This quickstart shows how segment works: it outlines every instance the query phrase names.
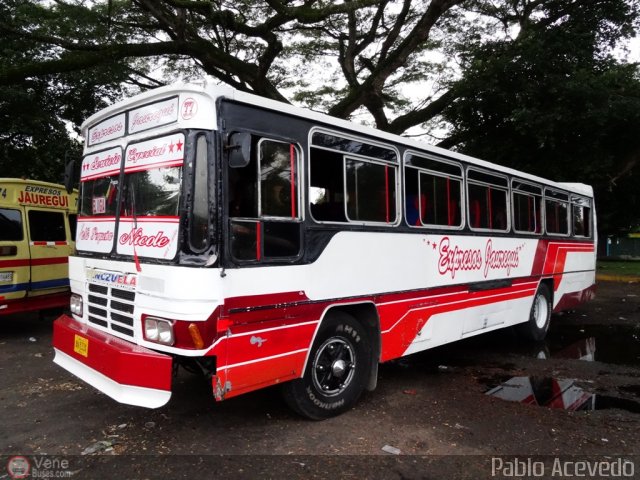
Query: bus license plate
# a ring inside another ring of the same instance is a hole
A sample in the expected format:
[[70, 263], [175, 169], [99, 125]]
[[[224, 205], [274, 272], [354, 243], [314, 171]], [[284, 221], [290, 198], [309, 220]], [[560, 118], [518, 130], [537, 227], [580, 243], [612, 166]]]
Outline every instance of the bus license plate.
[[1, 272], [0, 275], [0, 282], [12, 282], [13, 278], [13, 272]]
[[74, 352], [85, 357], [88, 357], [88, 349], [89, 343], [88, 339], [83, 337], [76, 334], [74, 338]]

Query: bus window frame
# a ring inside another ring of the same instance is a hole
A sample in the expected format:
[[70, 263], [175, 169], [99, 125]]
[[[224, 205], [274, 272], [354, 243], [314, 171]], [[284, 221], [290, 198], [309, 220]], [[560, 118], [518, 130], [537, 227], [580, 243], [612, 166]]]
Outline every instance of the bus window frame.
[[[272, 137], [265, 136], [261, 136], [256, 145], [256, 166], [257, 172], [256, 176], [257, 190], [257, 214], [259, 219], [265, 219], [271, 221], [302, 221], [303, 217], [302, 198], [302, 172], [301, 168], [302, 160], [302, 149], [299, 143], [294, 141], [277, 139]], [[293, 146], [296, 152], [297, 156], [294, 166], [296, 185], [295, 184], [296, 195], [295, 216], [288, 216], [266, 215], [262, 215], [262, 192], [261, 169], [262, 152], [261, 145], [266, 142], [279, 143]]]
[[[469, 230], [475, 233], [492, 233], [507, 234], [512, 232], [511, 221], [510, 180], [508, 176], [495, 171], [488, 170], [477, 167], [473, 165], [468, 165], [465, 170], [465, 187], [467, 222], [467, 226]], [[473, 227], [471, 224], [470, 200], [469, 191], [469, 185], [474, 185], [484, 187], [495, 187], [495, 189], [505, 192], [505, 205], [506, 209], [505, 213], [506, 229], [483, 228]], [[507, 186], [493, 184], [480, 180], [470, 179], [469, 172], [476, 172], [482, 174], [504, 179]]]
[[[535, 207], [535, 199], [534, 201], [534, 231], [525, 231], [516, 229], [515, 214], [515, 208], [512, 208], [512, 222], [511, 224], [513, 233], [528, 235], [532, 235], [541, 236], [545, 230], [544, 227], [546, 225], [544, 204], [543, 187], [533, 183], [516, 178], [511, 178], [510, 184], [511, 192], [511, 206], [515, 207], [514, 194], [525, 195], [534, 198], [538, 198], [540, 202], [540, 210], [539, 214], [540, 228], [535, 223], [537, 221]], [[530, 191], [520, 189], [513, 185], [516, 183], [523, 184], [535, 189], [539, 190], [539, 193], [534, 193]]]
[[[558, 189], [549, 187], [545, 187], [544, 190], [543, 200], [544, 210], [544, 231], [545, 235], [550, 236], [564, 237], [566, 238], [571, 236], [572, 234], [571, 203], [569, 194]], [[551, 202], [559, 204], [566, 204], [566, 217], [567, 233], [561, 233], [549, 232], [547, 220], [549, 217], [547, 214], [547, 202]], [[563, 196], [567, 199], [557, 198]]]
[[[575, 194], [570, 194], [570, 210], [571, 226], [570, 224], [571, 235], [576, 238], [583, 239], [589, 239], [593, 238], [593, 225], [592, 216], [593, 202], [591, 198]], [[580, 235], [576, 234], [575, 229], [573, 210], [576, 207], [580, 207], [589, 211], [589, 215], [585, 215], [585, 219], [588, 223], [588, 227], [589, 235]]]
[[[401, 156], [398, 148], [394, 145], [376, 141], [350, 134], [321, 127], [315, 126], [309, 129], [308, 138], [307, 177], [305, 191], [310, 192], [312, 188], [311, 181], [312, 176], [311, 159], [311, 148], [342, 154], [343, 192], [343, 198], [342, 205], [346, 221], [318, 220], [310, 213], [311, 218], [316, 224], [327, 225], [338, 225], [365, 226], [390, 228], [399, 226], [402, 221], [402, 209], [399, 203], [402, 195], [402, 186], [400, 181], [401, 167]], [[391, 222], [382, 222], [350, 220], [347, 213], [347, 198], [346, 157], [359, 161], [378, 164], [395, 168], [395, 179], [393, 195], [395, 199], [395, 219]], [[316, 132], [341, 138], [350, 141], [366, 144], [388, 150], [395, 154], [395, 161], [391, 161], [327, 147], [313, 143], [313, 136]], [[311, 211], [311, 194], [305, 206]]]
[[6, 205], [1, 205], [0, 208], [2, 210], [10, 210], [18, 212], [20, 219], [20, 230], [22, 235], [20, 239], [8, 240], [4, 240], [0, 239], [0, 242], [22, 242], [28, 239], [28, 235], [29, 233], [26, 227], [25, 214], [24, 216], [25, 211], [22, 207], [18, 208], [10, 206]]
[[376, 160], [365, 159], [350, 154], [342, 156], [343, 180], [343, 185], [344, 199], [343, 204], [346, 221], [347, 224], [351, 224], [383, 226], [397, 225], [399, 214], [397, 207], [397, 201], [388, 203], [391, 205], [396, 204], [394, 221], [379, 221], [350, 219], [349, 214], [349, 195], [347, 183], [347, 161], [353, 161], [368, 164], [378, 165], [386, 168], [393, 167], [395, 176], [394, 183], [395, 190], [392, 193], [396, 195], [389, 195], [392, 197], [397, 197], [398, 171], [399, 170], [397, 165], [391, 165], [387, 162]]
[[[304, 256], [304, 235], [302, 226], [304, 221], [303, 192], [304, 173], [302, 168], [304, 164], [303, 149], [299, 142], [294, 140], [264, 133], [248, 131], [252, 138], [252, 161], [255, 157], [256, 165], [251, 167], [250, 163], [243, 167], [230, 167], [228, 157], [224, 155], [222, 165], [225, 172], [223, 176], [226, 192], [223, 196], [224, 225], [225, 249], [230, 260], [233, 264], [244, 267], [252, 266], [256, 267], [273, 264], [290, 264], [298, 261]], [[261, 151], [260, 146], [264, 141], [293, 145], [296, 151], [297, 157], [295, 166], [296, 170], [296, 197], [297, 201], [295, 217], [267, 216], [262, 216], [260, 171]], [[244, 168], [256, 168], [256, 217], [240, 216], [232, 216], [229, 210], [229, 169], [242, 169]], [[294, 224], [298, 226], [299, 247], [296, 255], [282, 256], [265, 256], [265, 223], [281, 223]], [[256, 254], [254, 258], [246, 259], [237, 258], [234, 254], [233, 229], [233, 223], [240, 224], [256, 224]]]
[[[466, 222], [466, 200], [465, 177], [465, 168], [461, 163], [431, 155], [427, 155], [413, 150], [406, 150], [403, 156], [403, 190], [402, 197], [404, 206], [403, 213], [405, 224], [411, 228], [416, 229], [440, 229], [450, 231], [459, 231], [464, 229]], [[443, 178], [460, 180], [460, 194], [459, 205], [460, 221], [459, 225], [452, 225], [426, 224], [422, 222], [422, 213], [419, 209], [419, 215], [420, 225], [412, 225], [407, 222], [407, 169], [412, 169], [418, 171], [418, 195], [421, 196], [421, 190], [420, 174], [423, 173], [429, 174]], [[414, 165], [409, 161], [412, 156], [457, 167], [460, 169], [460, 175], [458, 176], [421, 167]]]

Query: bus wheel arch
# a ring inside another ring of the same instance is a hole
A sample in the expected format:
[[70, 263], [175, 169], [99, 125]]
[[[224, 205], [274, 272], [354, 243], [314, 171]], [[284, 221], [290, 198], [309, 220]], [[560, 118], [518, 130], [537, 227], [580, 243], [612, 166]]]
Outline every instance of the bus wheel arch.
[[519, 333], [528, 340], [539, 342], [544, 340], [549, 329], [551, 315], [553, 308], [553, 281], [550, 279], [541, 281], [534, 296], [529, 316], [526, 322], [518, 325]]
[[377, 378], [377, 368], [379, 356], [379, 328], [377, 328], [377, 312], [373, 304], [360, 304], [356, 305], [342, 305], [330, 308], [324, 314], [308, 356], [303, 376], [295, 380], [283, 384], [282, 389], [285, 402], [295, 411], [305, 417], [315, 420], [320, 420], [332, 417], [342, 413], [353, 407], [364, 390], [375, 388], [375, 381], [371, 377]]

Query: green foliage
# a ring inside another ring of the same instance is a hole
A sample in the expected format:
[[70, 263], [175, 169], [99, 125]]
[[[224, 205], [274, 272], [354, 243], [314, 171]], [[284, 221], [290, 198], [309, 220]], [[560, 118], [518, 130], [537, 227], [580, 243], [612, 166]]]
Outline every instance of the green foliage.
[[78, 155], [78, 144], [67, 135], [69, 124], [76, 131], [84, 118], [128, 92], [160, 85], [164, 80], [193, 79], [206, 74], [233, 87], [277, 100], [293, 102], [343, 118], [352, 118], [399, 135], [420, 126], [445, 127], [443, 144], [492, 161], [562, 181], [579, 181], [596, 185], [601, 226], [608, 230], [640, 224], [640, 199], [636, 190], [640, 152], [640, 90], [637, 66], [618, 61], [614, 53], [621, 39], [632, 37], [638, 22], [638, 0], [354, 0], [338, 2], [326, 0], [23, 0], [0, 0], [0, 142], [1, 171], [50, 179], [59, 176], [66, 151]]
[[[81, 157], [79, 126], [87, 117], [122, 97], [125, 85], [132, 78], [132, 67], [125, 62], [113, 62], [81, 70], [54, 72], [22, 78], [0, 89], [0, 176], [26, 178], [62, 182], [65, 162]], [[0, 18], [12, 21], [0, 31], [0, 72], [45, 62], [57, 55], [64, 55], [64, 49], [50, 41], [53, 34], [64, 40], [71, 37], [94, 42], [97, 34], [106, 37], [107, 29], [100, 8], [88, 9], [80, 3], [70, 4], [59, 2], [54, 6], [48, 7], [41, 2], [3, 1], [0, 5]], [[32, 32], [31, 36], [13, 35], [16, 28]], [[74, 21], [59, 22], [61, 16]], [[138, 71], [144, 71], [144, 65], [138, 65]]]
[[[604, 231], [627, 227], [640, 221], [639, 209], [623, 208], [626, 202], [639, 200], [628, 188], [639, 179], [637, 160], [640, 150], [640, 82], [637, 66], [622, 63], [613, 56], [612, 49], [620, 39], [631, 33], [637, 13], [633, 4], [620, 0], [600, 0], [591, 2], [543, 2], [543, 8], [519, 19], [521, 27], [515, 39], [487, 41], [468, 46], [464, 52], [462, 78], [455, 85], [456, 98], [443, 113], [453, 127], [449, 141], [458, 144], [458, 149], [469, 154], [559, 181], [588, 183], [595, 186], [600, 214], [600, 227]], [[498, 12], [503, 20], [513, 11], [505, 9]]]

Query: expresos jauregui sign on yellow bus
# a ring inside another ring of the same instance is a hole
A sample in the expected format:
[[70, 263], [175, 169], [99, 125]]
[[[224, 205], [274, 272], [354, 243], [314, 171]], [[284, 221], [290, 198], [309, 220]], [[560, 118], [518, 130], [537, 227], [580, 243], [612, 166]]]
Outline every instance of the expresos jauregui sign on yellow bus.
[[68, 268], [68, 256], [73, 251], [76, 225], [77, 192], [68, 193], [63, 186], [51, 183], [18, 179], [0, 178], [0, 315], [65, 306], [68, 304], [69, 291]]

